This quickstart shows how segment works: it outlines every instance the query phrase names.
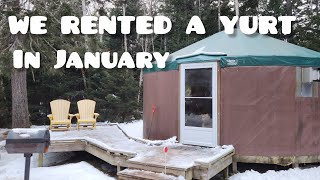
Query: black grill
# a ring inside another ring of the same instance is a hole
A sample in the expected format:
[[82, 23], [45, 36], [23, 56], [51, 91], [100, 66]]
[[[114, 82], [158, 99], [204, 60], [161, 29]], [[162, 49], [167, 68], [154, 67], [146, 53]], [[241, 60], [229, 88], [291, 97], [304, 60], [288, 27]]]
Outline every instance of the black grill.
[[30, 166], [30, 159], [33, 153], [46, 153], [48, 150], [50, 143], [50, 134], [48, 130], [43, 130], [21, 129], [15, 129], [10, 131], [9, 132], [6, 140], [6, 144], [5, 147], [8, 153], [10, 154], [19, 153], [23, 153], [26, 158], [25, 167], [25, 180], [29, 180]]

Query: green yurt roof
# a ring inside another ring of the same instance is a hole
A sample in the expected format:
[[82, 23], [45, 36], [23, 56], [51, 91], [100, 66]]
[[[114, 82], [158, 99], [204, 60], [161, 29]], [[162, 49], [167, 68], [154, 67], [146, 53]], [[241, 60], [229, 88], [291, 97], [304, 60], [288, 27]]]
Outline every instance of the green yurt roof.
[[145, 72], [163, 71], [168, 70], [178, 69], [178, 65], [184, 63], [193, 63], [209, 61], [221, 60], [221, 67], [244, 66], [297, 66], [320, 67], [320, 53], [312, 50], [264, 35], [257, 33], [251, 35], [247, 35], [236, 29], [233, 35], [229, 35], [224, 32], [220, 32], [195, 43], [171, 54], [167, 60], [165, 69], [158, 69], [156, 66], [152, 69], [146, 69]]

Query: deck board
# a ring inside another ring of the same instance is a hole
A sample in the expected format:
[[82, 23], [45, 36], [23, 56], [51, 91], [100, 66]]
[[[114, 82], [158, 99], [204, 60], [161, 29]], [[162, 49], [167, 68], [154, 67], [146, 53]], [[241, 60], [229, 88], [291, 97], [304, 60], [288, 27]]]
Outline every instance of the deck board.
[[167, 165], [167, 172], [172, 175], [185, 177], [187, 179], [197, 178], [198, 179], [208, 179], [210, 178], [231, 164], [234, 152], [234, 148], [231, 146], [210, 148], [206, 148], [197, 146], [184, 145], [176, 143], [167, 143], [165, 144], [169, 149], [166, 163], [163, 151], [164, 145], [150, 145], [146, 142], [129, 137], [116, 125], [112, 125], [108, 126], [101, 126], [94, 130], [73, 130], [62, 132], [51, 132], [51, 145], [48, 152], [79, 151], [86, 151], [103, 160], [115, 166], [150, 171], [161, 173], [164, 171], [164, 166]]
[[118, 174], [119, 180], [142, 180], [140, 179], [149, 180], [178, 180], [179, 178], [175, 176], [166, 175], [162, 173], [157, 173], [149, 171], [133, 170], [129, 170], [128, 169], [118, 172]]

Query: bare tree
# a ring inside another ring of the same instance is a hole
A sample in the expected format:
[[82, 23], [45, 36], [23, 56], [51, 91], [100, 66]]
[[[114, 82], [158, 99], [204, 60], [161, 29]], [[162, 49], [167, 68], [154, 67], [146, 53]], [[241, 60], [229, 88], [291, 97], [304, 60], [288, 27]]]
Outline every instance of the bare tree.
[[[127, 37], [126, 33], [125, 35], [124, 33], [124, 51], [127, 52], [128, 52]], [[126, 11], [127, 1], [125, 0], [123, 2], [123, 16], [126, 16]]]
[[[240, 16], [239, 13], [239, 1], [237, 0], [234, 1], [236, 16], [239, 17]], [[239, 26], [239, 21], [237, 21], [237, 29]]]
[[[154, 41], [157, 37], [157, 35], [153, 34], [149, 35], [137, 35], [137, 37], [136, 41], [140, 46], [142, 50], [142, 51], [147, 52], [151, 50], [153, 53], [155, 50]], [[144, 7], [144, 15], [148, 15], [153, 16], [157, 13], [157, 9], [159, 5], [159, 1], [157, 0], [149, 0], [147, 1], [143, 1]], [[140, 70], [139, 81], [139, 89], [137, 99], [138, 104], [140, 102], [142, 83], [143, 85], [143, 69]], [[165, 36], [164, 41], [164, 49], [165, 51], [167, 50], [166, 43], [167, 45], [167, 40]]]
[[[86, 78], [85, 69], [83, 68], [82, 67], [81, 71], [84, 87], [86, 90], [87, 88], [87, 82]], [[87, 14], [86, 5], [86, 1], [84, 0], [82, 0], [82, 12], [83, 16], [86, 16]], [[88, 40], [88, 36], [86, 35], [84, 36], [85, 40], [85, 47], [86, 51], [89, 51]]]
[[[137, 44], [141, 47], [142, 51], [145, 52], [149, 51], [151, 43], [154, 51], [154, 47], [153, 43], [154, 43], [153, 39], [154, 35], [151, 35], [152, 38], [150, 38], [150, 36], [145, 35], [141, 35], [137, 34], [137, 36], [136, 40]], [[144, 6], [144, 15], [152, 15], [153, 13], [153, 0], [149, 0], [151, 1], [142, 1], [142, 2]], [[139, 88], [137, 96], [137, 101], [139, 104], [141, 95], [141, 90], [143, 82], [143, 69], [140, 70], [139, 81]]]
[[221, 12], [221, 0], [218, 0], [218, 30], [221, 31], [221, 24], [220, 20]]

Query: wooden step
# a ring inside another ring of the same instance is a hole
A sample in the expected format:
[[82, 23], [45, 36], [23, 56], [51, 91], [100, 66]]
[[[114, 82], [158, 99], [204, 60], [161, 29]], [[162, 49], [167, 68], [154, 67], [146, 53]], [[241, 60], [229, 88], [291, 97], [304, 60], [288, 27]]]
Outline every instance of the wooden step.
[[[152, 163], [143, 162], [133, 161], [130, 158], [127, 162], [126, 167], [129, 169], [139, 169], [152, 172], [158, 173], [160, 174], [164, 172], [164, 166], [158, 164]], [[175, 167], [167, 166], [166, 173], [178, 177], [180, 176], [187, 180], [191, 180], [193, 175], [193, 171], [192, 167], [188, 168], [179, 168]]]
[[133, 169], [126, 169], [117, 173], [118, 177], [119, 180], [184, 180], [184, 178], [180, 176], [181, 177], [178, 177], [170, 175], [166, 175], [162, 173], [159, 173], [148, 171]]

